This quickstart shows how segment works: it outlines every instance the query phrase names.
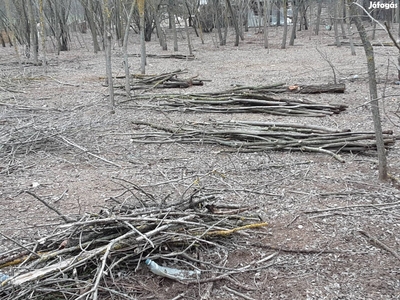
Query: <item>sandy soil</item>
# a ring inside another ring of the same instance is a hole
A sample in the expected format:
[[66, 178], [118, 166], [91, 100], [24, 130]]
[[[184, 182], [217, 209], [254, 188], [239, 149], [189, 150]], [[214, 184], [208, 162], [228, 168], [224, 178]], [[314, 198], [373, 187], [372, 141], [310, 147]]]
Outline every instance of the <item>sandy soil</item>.
[[[357, 56], [351, 56], [349, 48], [328, 46], [333, 40], [332, 32], [324, 32], [319, 36], [312, 36], [306, 31], [299, 32], [294, 46], [280, 50], [281, 27], [270, 31], [270, 49], [263, 49], [262, 35], [251, 28], [238, 48], [233, 46], [233, 36], [229, 37], [228, 46], [218, 47], [214, 33], [204, 35], [205, 42], [192, 35], [195, 60], [148, 58], [147, 74], [157, 74], [186, 68], [188, 77], [197, 75], [206, 81], [204, 85], [171, 91], [159, 90], [155, 92], [184, 93], [220, 91], [236, 85], [263, 85], [282, 82], [286, 84], [320, 84], [333, 82], [333, 73], [328, 63], [318, 52], [317, 47], [334, 66], [337, 77], [347, 85], [345, 94], [302, 95], [297, 97], [325, 103], [347, 104], [350, 108], [342, 114], [321, 118], [282, 117], [265, 114], [224, 114], [168, 112], [137, 108], [134, 98], [117, 106], [114, 114], [110, 114], [105, 81], [104, 53], [92, 54], [73, 36], [72, 50], [58, 55], [48, 53], [48, 68], [26, 64], [20, 67], [12, 48], [0, 48], [0, 232], [20, 243], [27, 243], [51, 232], [62, 220], [52, 211], [24, 191], [29, 190], [50, 203], [65, 215], [72, 216], [98, 211], [124, 190], [119, 179], [128, 180], [150, 191], [160, 199], [170, 193], [170, 199], [180, 196], [197, 177], [204, 191], [217, 193], [221, 202], [257, 207], [257, 213], [270, 225], [264, 229], [255, 230], [227, 241], [228, 267], [245, 265], [278, 252], [275, 258], [256, 271], [233, 275], [231, 279], [190, 287], [150, 274], [145, 268], [120, 278], [116, 281], [138, 299], [171, 299], [179, 295], [184, 299], [199, 299], [209, 291], [209, 299], [242, 299], [223, 287], [228, 287], [254, 299], [399, 299], [400, 281], [400, 191], [391, 183], [378, 181], [376, 156], [374, 152], [363, 154], [343, 154], [345, 164], [323, 154], [278, 152], [218, 154], [221, 146], [186, 144], [139, 144], [131, 142], [129, 133], [147, 130], [132, 124], [132, 120], [151, 121], [166, 125], [187, 120], [255, 120], [304, 123], [360, 131], [374, 130], [368, 102], [368, 85], [365, 56], [361, 47], [357, 47]], [[397, 79], [395, 47], [375, 47], [380, 91], [385, 93], [382, 109], [383, 128], [396, 132], [398, 127], [399, 86], [394, 84]], [[400, 175], [400, 149], [397, 143], [388, 153], [389, 170], [395, 177]], [[116, 45], [113, 51], [113, 71], [115, 75], [123, 74], [123, 59], [121, 49]], [[147, 54], [173, 54], [172, 49], [164, 53], [155, 40], [147, 44]], [[17, 246], [3, 235], [0, 239], [0, 253]], [[98, 159], [70, 144], [60, 142], [60, 136], [105, 160]], [[183, 32], [179, 37], [180, 54], [188, 54]], [[139, 74], [139, 59], [131, 56], [131, 71]], [[136, 34], [129, 50], [130, 54], [140, 53]], [[32, 142], [44, 135], [58, 137], [37, 143]], [[17, 148], [9, 148], [13, 140], [26, 141]], [[121, 90], [116, 97], [118, 103], [127, 100]], [[373, 242], [360, 232], [364, 232], [380, 241]], [[389, 41], [382, 33], [380, 41]], [[89, 36], [85, 45], [90, 48]]]

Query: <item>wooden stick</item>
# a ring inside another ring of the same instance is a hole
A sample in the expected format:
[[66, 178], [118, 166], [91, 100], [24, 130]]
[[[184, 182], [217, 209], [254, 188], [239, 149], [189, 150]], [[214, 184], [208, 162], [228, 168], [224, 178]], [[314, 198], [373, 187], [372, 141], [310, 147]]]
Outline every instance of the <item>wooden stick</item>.
[[360, 233], [368, 238], [374, 245], [379, 247], [387, 251], [393, 255], [393, 256], [399, 260], [400, 260], [400, 255], [398, 254], [392, 249], [386, 245], [382, 242], [377, 239], [377, 238], [372, 236], [368, 233], [362, 230], [359, 230]]
[[59, 135], [59, 136], [65, 143], [81, 150], [85, 153], [91, 156], [101, 160], [112, 165], [122, 168], [122, 166], [113, 162], [102, 157], [97, 155], [90, 152], [85, 148], [67, 139], [66, 137]]

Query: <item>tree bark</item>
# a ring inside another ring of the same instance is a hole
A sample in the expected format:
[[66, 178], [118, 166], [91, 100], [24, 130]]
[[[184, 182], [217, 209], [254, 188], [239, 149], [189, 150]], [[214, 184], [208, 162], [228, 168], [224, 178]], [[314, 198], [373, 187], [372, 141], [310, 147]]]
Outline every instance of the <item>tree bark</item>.
[[[294, 41], [296, 37], [297, 22], [298, 18], [299, 9], [298, 8], [298, 4], [295, 4], [293, 1], [294, 7], [292, 8], [293, 10], [293, 15], [292, 30], [290, 39], [289, 44], [291, 46], [295, 45], [294, 44]], [[300, 18], [300, 22], [301, 24], [301, 20]]]
[[231, 15], [233, 24], [235, 29], [235, 41], [234, 46], [239, 46], [240, 31], [238, 23], [236, 16], [236, 14], [233, 10], [230, 0], [226, 0], [226, 1], [228, 8], [229, 11]]
[[284, 21], [283, 37], [282, 40], [281, 49], [285, 49], [286, 48], [287, 32], [287, 0], [283, 0], [283, 7], [284, 15], [283, 13]]
[[140, 39], [141, 65], [141, 74], [145, 74], [146, 58], [145, 39], [145, 22], [144, 17], [145, 1], [143, 0], [138, 0], [138, 7], [140, 22]]
[[379, 177], [380, 180], [388, 180], [386, 152], [384, 145], [379, 107], [377, 88], [376, 77], [375, 64], [373, 48], [367, 36], [366, 31], [358, 14], [357, 6], [354, 2], [354, 0], [348, 0], [348, 4], [350, 5], [351, 15], [355, 23], [361, 39], [363, 43], [367, 61], [369, 80], [369, 87], [371, 102], [371, 107], [377, 144]]
[[100, 51], [100, 46], [97, 37], [97, 30], [95, 21], [94, 16], [94, 12], [92, 2], [92, 0], [81, 0], [81, 4], [83, 5], [85, 12], [85, 16], [89, 26], [90, 31], [92, 36], [93, 46], [94, 53], [96, 53]]
[[296, 88], [298, 89], [293, 89], [293, 92], [304, 94], [308, 94], [327, 93], [344, 93], [345, 91], [345, 84], [325, 84], [321, 85], [301, 85]]
[[135, 2], [131, 3], [131, 7], [128, 15], [126, 24], [125, 29], [123, 41], [124, 64], [125, 74], [125, 90], [127, 94], [128, 97], [130, 97], [130, 91], [131, 89], [130, 84], [130, 80], [128, 56], [128, 52], [127, 48], [129, 36], [129, 30], [131, 21], [135, 6]]
[[267, 49], [268, 47], [268, 29], [270, 21], [270, 0], [264, 0], [263, 6], [264, 8], [264, 25], [263, 29], [264, 31], [264, 48]]
[[37, 26], [35, 20], [33, 9], [33, 5], [31, 0], [27, 0], [29, 1], [26, 1], [29, 19], [30, 29], [30, 38], [33, 51], [33, 61], [36, 66], [38, 63], [38, 50], [39, 46], [38, 41]]

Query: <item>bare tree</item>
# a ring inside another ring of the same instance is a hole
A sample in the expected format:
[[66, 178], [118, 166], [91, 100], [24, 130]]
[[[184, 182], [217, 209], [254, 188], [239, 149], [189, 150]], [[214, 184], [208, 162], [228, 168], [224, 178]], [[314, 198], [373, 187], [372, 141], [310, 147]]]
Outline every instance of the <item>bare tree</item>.
[[358, 14], [358, 7], [355, 0], [347, 0], [350, 7], [351, 17], [353, 18], [363, 44], [366, 55], [369, 79], [369, 89], [371, 101], [370, 100], [375, 131], [377, 148], [378, 153], [379, 173], [379, 180], [387, 180], [388, 176], [387, 165], [386, 153], [383, 139], [381, 121], [379, 107], [377, 88], [376, 77], [376, 73], [374, 55], [373, 48], [367, 36], [366, 31]]
[[282, 40], [281, 49], [285, 49], [286, 48], [287, 32], [287, 0], [283, 0], [283, 9], [284, 15], [283, 13], [284, 21], [283, 37]]
[[263, 30], [264, 32], [264, 48], [268, 48], [268, 29], [270, 21], [270, 10], [271, 6], [270, 4], [270, 0], [264, 0], [263, 4], [264, 14], [264, 20], [263, 18], [264, 26]]
[[130, 82], [130, 74], [129, 70], [128, 53], [127, 47], [128, 47], [129, 32], [131, 20], [132, 18], [135, 6], [135, 1], [133, 1], [128, 15], [127, 18], [125, 30], [124, 34], [123, 45], [124, 60], [125, 78], [125, 90], [127, 94], [128, 97], [130, 97], [130, 89], [131, 91]]
[[97, 27], [95, 19], [96, 12], [94, 7], [93, 0], [80, 0], [83, 7], [84, 7], [86, 20], [87, 20], [90, 31], [92, 36], [94, 54], [100, 51], [100, 46], [97, 37]]
[[139, 0], [137, 1], [139, 14], [140, 22], [140, 44], [141, 48], [140, 52], [141, 56], [141, 73], [145, 75], [146, 57], [145, 38], [145, 18], [144, 14], [145, 6], [145, 0]]
[[234, 46], [239, 46], [240, 31], [237, 19], [236, 14], [233, 9], [230, 0], [226, 0], [226, 3], [229, 11], [231, 15], [231, 16], [235, 31], [235, 41]]
[[111, 27], [112, 18], [110, 0], [101, 0], [105, 2], [99, 2], [102, 7], [102, 12], [104, 24], [103, 29], [105, 48], [106, 76], [109, 89], [109, 93], [111, 109], [111, 112], [114, 113], [115, 102], [114, 97], [113, 77], [112, 74], [111, 51], [112, 38]]
[[169, 0], [168, 3], [169, 24], [169, 25], [173, 32], [174, 47], [174, 51], [178, 51], [178, 41], [177, 37], [176, 20], [176, 16], [174, 0]]

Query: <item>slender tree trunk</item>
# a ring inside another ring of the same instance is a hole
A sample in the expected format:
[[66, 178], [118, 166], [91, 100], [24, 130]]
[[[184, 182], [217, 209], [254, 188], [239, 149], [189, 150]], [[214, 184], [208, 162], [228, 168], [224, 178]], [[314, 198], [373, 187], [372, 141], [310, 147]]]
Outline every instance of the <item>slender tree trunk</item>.
[[184, 22], [187, 39], [188, 45], [189, 54], [192, 55], [193, 55], [192, 47], [191, 42], [189, 31], [189, 28], [187, 22], [187, 18], [184, 18]]
[[249, 2], [245, 3], [245, 6], [243, 12], [243, 16], [244, 20], [242, 20], [244, 24], [244, 31], [247, 32], [249, 31], [248, 16], [249, 18], [249, 3], [247, 3]]
[[354, 0], [348, 0], [349, 6], [350, 4], [351, 15], [355, 23], [364, 47], [365, 52], [367, 61], [369, 80], [369, 87], [371, 102], [371, 107], [376, 137], [376, 145], [377, 143], [379, 178], [381, 180], [387, 180], [388, 176], [387, 167], [386, 152], [383, 139], [379, 106], [377, 89], [376, 76], [375, 64], [373, 48], [367, 36], [365, 29], [359, 16], [357, 6], [354, 2]]
[[140, 21], [139, 19], [140, 25], [140, 46], [141, 52], [140, 50], [141, 58], [141, 73], [145, 75], [146, 58], [145, 39], [145, 20], [144, 16], [145, 2], [144, 0], [138, 0], [138, 7], [139, 15]]
[[30, 37], [33, 53], [33, 61], [36, 66], [38, 63], [38, 49], [39, 47], [37, 29], [37, 24], [35, 21], [32, 2], [31, 0], [27, 0], [26, 2], [27, 6], [29, 19], [30, 27]]
[[114, 96], [113, 79], [112, 72], [111, 53], [112, 37], [111, 32], [107, 32], [106, 35], [106, 39], [105, 41], [106, 45], [105, 49], [106, 63], [106, 70], [108, 82], [109, 92], [110, 102], [111, 108], [111, 112], [114, 113], [115, 103]]
[[258, 18], [258, 31], [261, 32], [262, 27], [262, 23], [263, 19], [262, 12], [264, 9], [264, 16], [266, 11], [265, 8], [265, 0], [263, 2], [263, 9], [262, 9], [260, 1], [257, 1]]
[[287, 32], [287, 0], [283, 0], [283, 7], [284, 15], [283, 13], [284, 21], [283, 38], [282, 40], [281, 49], [285, 49], [286, 48]]
[[344, 39], [348, 38], [346, 36], [346, 31], [344, 25], [344, 19], [345, 19], [343, 6], [345, 5], [344, 0], [338, 0], [339, 12], [340, 23], [342, 34], [342, 38]]
[[219, 0], [211, 0], [213, 1], [215, 20], [215, 22], [217, 29], [219, 40], [220, 47], [221, 46], [226, 45], [226, 40], [224, 40], [222, 33], [222, 24], [221, 26], [222, 13], [220, 7]]
[[97, 29], [94, 16], [94, 10], [92, 2], [92, 0], [81, 0], [81, 2], [84, 8], [85, 12], [85, 16], [88, 23], [92, 38], [93, 43], [93, 47], [94, 53], [96, 53], [100, 51], [100, 46], [97, 37]]
[[349, 39], [350, 47], [351, 51], [351, 55], [355, 56], [356, 54], [355, 48], [353, 40], [353, 34], [351, 26], [351, 22], [352, 20], [350, 10], [350, 6], [345, 3], [346, 9], [346, 14], [348, 19], [347, 22], [347, 27]]
[[[11, 40], [12, 40], [14, 48], [18, 61], [19, 65], [22, 71], [22, 62], [17, 43], [16, 39], [15, 34], [12, 34], [10, 38], [10, 46], [11, 44]], [[10, 0], [5, 0], [6, 14], [8, 20], [12, 20], [12, 16], [10, 6]], [[10, 28], [9, 28], [10, 30], [12, 29]]]
[[161, 28], [159, 16], [157, 13], [157, 10], [153, 5], [152, 8], [154, 11], [154, 20], [156, 27], [157, 33], [159, 40], [160, 46], [163, 48], [161, 49], [165, 51], [168, 49], [166, 41], [166, 36], [164, 30]]
[[135, 4], [135, 2], [132, 2], [130, 10], [127, 18], [124, 35], [123, 42], [124, 63], [125, 75], [125, 90], [127, 94], [128, 97], [130, 97], [131, 86], [130, 85], [130, 74], [129, 70], [128, 53], [127, 46], [128, 48], [129, 32], [131, 20], [134, 12]]
[[333, 3], [334, 7], [334, 25], [335, 43], [338, 48], [339, 46], [340, 48], [341, 44], [339, 37], [338, 28], [338, 3], [335, 2]]
[[123, 45], [123, 36], [122, 9], [121, 1], [115, 1], [114, 14], [115, 29], [116, 37], [117, 42], [118, 40], [118, 45]]
[[112, 44], [111, 23], [111, 6], [109, 2], [111, 0], [102, 0], [104, 1], [102, 9], [103, 21], [103, 29], [105, 48], [106, 73], [107, 82], [109, 89], [109, 93], [111, 109], [111, 113], [114, 113], [115, 103], [114, 96], [113, 79], [112, 72], [111, 49]]
[[45, 20], [43, 2], [43, 0], [39, 0], [39, 12], [40, 24], [41, 38], [42, 50], [43, 60], [44, 72], [47, 73], [47, 67], [46, 48], [46, 40], [45, 23], [44, 25]]
[[[296, 37], [297, 22], [298, 18], [298, 5], [294, 4], [294, 9], [292, 6], [293, 11], [293, 15], [292, 30], [290, 39], [289, 44], [291, 46], [295, 45], [294, 44], [294, 41]], [[301, 20], [300, 21], [301, 23]]]
[[[268, 31], [270, 20], [270, 0], [264, 0], [263, 6], [264, 6], [264, 27], [264, 48], [267, 49], [268, 47]], [[261, 15], [261, 11], [260, 9], [260, 13]]]
[[236, 16], [236, 14], [233, 9], [231, 4], [230, 0], [226, 0], [227, 6], [232, 18], [233, 26], [234, 24], [235, 34], [235, 41], [234, 46], [239, 46], [240, 31], [238, 23]]

